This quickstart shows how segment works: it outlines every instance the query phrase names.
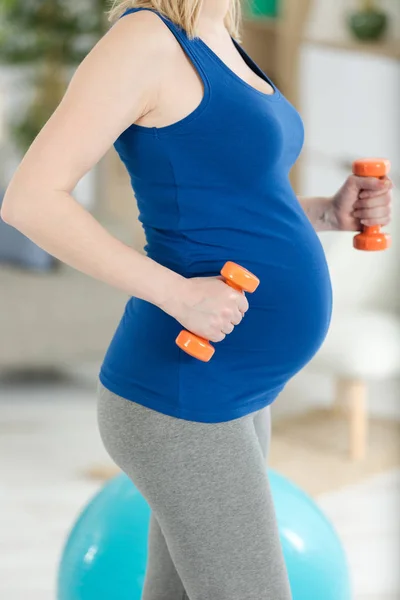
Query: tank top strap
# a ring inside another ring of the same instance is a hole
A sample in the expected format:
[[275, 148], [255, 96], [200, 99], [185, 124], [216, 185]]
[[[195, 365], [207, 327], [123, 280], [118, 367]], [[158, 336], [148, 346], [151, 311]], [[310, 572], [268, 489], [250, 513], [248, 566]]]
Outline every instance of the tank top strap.
[[151, 8], [138, 7], [134, 8], [129, 8], [121, 14], [119, 18], [131, 13], [142, 11], [148, 11], [157, 15], [165, 24], [175, 37], [198, 71], [203, 81], [207, 78], [206, 70], [204, 67], [204, 61], [207, 60], [207, 54], [202, 53], [195, 39], [193, 40], [189, 39], [185, 31], [178, 25], [159, 12]]

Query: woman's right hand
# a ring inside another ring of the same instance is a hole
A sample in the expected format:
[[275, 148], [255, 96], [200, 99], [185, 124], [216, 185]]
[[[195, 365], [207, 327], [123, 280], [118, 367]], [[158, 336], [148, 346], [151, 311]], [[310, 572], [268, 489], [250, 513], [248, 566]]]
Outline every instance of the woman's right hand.
[[174, 299], [178, 301], [172, 314], [185, 329], [206, 339], [215, 342], [221, 341], [233, 331], [235, 325], [239, 324], [249, 307], [248, 301], [244, 293], [237, 291], [225, 283], [222, 276], [215, 277], [197, 277], [184, 279], [181, 287], [178, 291], [179, 297]]

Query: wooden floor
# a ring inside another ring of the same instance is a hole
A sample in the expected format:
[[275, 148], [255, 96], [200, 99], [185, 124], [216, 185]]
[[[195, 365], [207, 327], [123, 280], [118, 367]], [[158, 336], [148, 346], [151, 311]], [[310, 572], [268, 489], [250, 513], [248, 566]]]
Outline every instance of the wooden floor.
[[[48, 383], [16, 383], [0, 384], [0, 581], [0, 597], [6, 600], [55, 600], [54, 583], [57, 563], [64, 539], [73, 520], [89, 497], [98, 489], [98, 483], [87, 479], [84, 474], [89, 467], [95, 464], [110, 464], [97, 433], [96, 422], [93, 373], [78, 380]], [[400, 600], [400, 514], [398, 509], [400, 496], [400, 469], [394, 469], [366, 479], [356, 484], [319, 496], [318, 501], [337, 527], [347, 550], [357, 593], [356, 600]]]
[[[369, 418], [369, 427], [367, 456], [364, 460], [355, 462], [349, 460], [349, 449], [348, 420], [345, 415], [335, 414], [331, 408], [309, 410], [304, 414], [283, 418], [273, 424], [273, 441], [269, 461], [270, 465], [284, 474], [313, 496], [332, 491], [358, 482], [362, 482], [367, 478], [395, 468], [400, 468], [400, 423], [389, 419]], [[309, 465], [305, 470], [304, 465]]]

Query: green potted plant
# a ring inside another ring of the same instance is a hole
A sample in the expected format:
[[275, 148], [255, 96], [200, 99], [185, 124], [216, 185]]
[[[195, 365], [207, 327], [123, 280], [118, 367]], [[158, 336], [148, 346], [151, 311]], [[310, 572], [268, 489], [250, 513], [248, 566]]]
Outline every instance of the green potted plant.
[[106, 18], [107, 0], [89, 0], [79, 3], [65, 2], [61, 0], [0, 0], [0, 62], [6, 65], [22, 68], [25, 80], [30, 84], [33, 94], [24, 114], [19, 116], [10, 126], [15, 141], [21, 150], [25, 151], [57, 106], [63, 95], [67, 84], [71, 69], [82, 61], [85, 56], [106, 29]]
[[359, 9], [349, 15], [349, 23], [351, 31], [356, 38], [362, 41], [376, 41], [381, 39], [387, 28], [387, 23], [388, 21], [386, 13], [379, 9], [375, 0], [359, 0]]

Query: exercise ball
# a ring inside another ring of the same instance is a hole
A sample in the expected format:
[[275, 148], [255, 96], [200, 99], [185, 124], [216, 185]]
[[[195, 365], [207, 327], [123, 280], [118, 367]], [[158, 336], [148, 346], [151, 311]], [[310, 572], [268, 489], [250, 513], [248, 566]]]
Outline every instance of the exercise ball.
[[352, 597], [349, 570], [345, 553], [335, 529], [316, 503], [299, 488], [282, 476], [269, 470], [269, 474], [283, 551], [291, 585], [293, 600], [351, 600]]
[[78, 518], [68, 538], [62, 555], [58, 578], [57, 600], [140, 600], [144, 581], [147, 553], [147, 540], [150, 516], [150, 510], [147, 503], [126, 475], [120, 475], [109, 481], [89, 503]]
[[[57, 600], [140, 600], [145, 576], [147, 541], [150, 513], [149, 506], [126, 475], [119, 475], [105, 485], [86, 507], [76, 522], [67, 540], [62, 556], [59, 570]], [[285, 478], [272, 471], [268, 471], [277, 515], [280, 534], [294, 600], [351, 600], [349, 574], [345, 554], [335, 530], [312, 499]]]

